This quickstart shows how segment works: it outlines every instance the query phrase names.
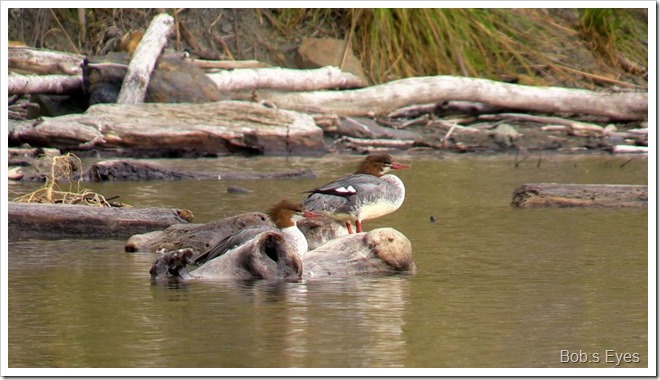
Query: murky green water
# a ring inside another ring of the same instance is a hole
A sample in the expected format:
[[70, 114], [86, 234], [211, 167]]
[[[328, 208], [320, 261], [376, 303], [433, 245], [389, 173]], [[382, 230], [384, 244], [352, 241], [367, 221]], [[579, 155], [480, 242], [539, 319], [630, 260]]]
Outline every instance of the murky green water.
[[[539, 168], [532, 158], [513, 168], [513, 157], [451, 158], [396, 156], [400, 161], [414, 164], [412, 169], [398, 173], [407, 186], [408, 195], [400, 211], [364, 225], [368, 229], [389, 225], [409, 236], [420, 273], [410, 276], [340, 278], [292, 283], [273, 281], [239, 282], [195, 282], [175, 287], [150, 284], [148, 270], [156, 255], [123, 253], [124, 240], [89, 240], [82, 239], [10, 241], [8, 263], [9, 367], [589, 367], [615, 367], [617, 355], [629, 353], [631, 363], [619, 363], [624, 367], [647, 367], [648, 210], [582, 209], [512, 209], [509, 204], [514, 187], [527, 182], [647, 184], [647, 160], [639, 156], [621, 168], [629, 156], [544, 157]], [[143, 182], [90, 184], [89, 188], [137, 206], [168, 206], [191, 209], [199, 223], [248, 211], [264, 210], [281, 197], [301, 198], [300, 192], [352, 171], [359, 157], [321, 158], [230, 158], [168, 162], [175, 167], [209, 171], [313, 169], [320, 177], [312, 180]], [[562, 349], [566, 355], [588, 353], [588, 363], [562, 362]], [[251, 188], [252, 194], [230, 194], [225, 190], [229, 184]]]

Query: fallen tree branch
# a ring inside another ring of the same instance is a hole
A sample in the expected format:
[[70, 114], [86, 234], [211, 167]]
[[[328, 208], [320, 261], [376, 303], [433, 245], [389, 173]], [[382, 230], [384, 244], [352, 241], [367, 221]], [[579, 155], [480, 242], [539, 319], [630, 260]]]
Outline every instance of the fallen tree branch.
[[359, 77], [353, 74], [344, 72], [335, 67], [329, 66], [317, 69], [303, 70], [277, 68], [243, 69], [207, 74], [218, 86], [221, 91], [228, 91], [251, 90], [260, 88], [293, 91], [304, 91], [341, 88], [352, 88], [361, 87], [365, 85]]
[[602, 135], [604, 131], [603, 127], [595, 124], [588, 123], [557, 117], [539, 116], [526, 114], [512, 113], [500, 113], [502, 114], [488, 115], [481, 115], [477, 118], [484, 120], [509, 120], [534, 122], [542, 124], [557, 125], [562, 125], [568, 127], [569, 133], [578, 136]]
[[82, 76], [58, 75], [29, 75], [11, 74], [8, 78], [8, 93], [11, 95], [21, 95], [37, 93], [60, 94], [71, 93], [81, 89], [83, 83]]
[[8, 69], [11, 71], [35, 74], [56, 74], [81, 75], [82, 71], [81, 66], [84, 56], [62, 52], [40, 49], [24, 47], [8, 47]]
[[266, 63], [254, 60], [243, 60], [239, 61], [231, 60], [212, 60], [194, 59], [189, 60], [194, 64], [200, 68], [205, 69], [219, 69], [228, 70], [239, 69], [243, 69], [266, 68], [271, 66]]
[[159, 55], [167, 43], [168, 37], [174, 33], [174, 21], [173, 17], [167, 14], [160, 14], [154, 18], [137, 47], [130, 64], [125, 75], [122, 86], [117, 99], [117, 103], [124, 104], [132, 104], [143, 103], [151, 74], [154, 68]]
[[260, 91], [256, 94], [259, 99], [267, 99], [280, 108], [309, 112], [336, 114], [343, 116], [367, 116], [371, 114], [384, 114], [408, 105], [434, 103], [450, 100], [465, 100], [485, 103], [505, 108], [544, 113], [569, 113], [605, 116], [613, 120], [646, 120], [648, 116], [648, 93], [607, 93], [555, 87], [538, 87], [506, 83], [483, 79], [449, 76], [434, 76], [403, 79], [358, 90], [286, 93], [281, 93], [270, 91]]

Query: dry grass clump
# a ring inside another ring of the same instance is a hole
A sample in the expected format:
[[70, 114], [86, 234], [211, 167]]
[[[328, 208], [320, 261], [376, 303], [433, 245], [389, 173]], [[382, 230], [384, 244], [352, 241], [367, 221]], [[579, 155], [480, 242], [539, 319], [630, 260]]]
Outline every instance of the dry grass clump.
[[[81, 170], [82, 166], [81, 160], [74, 154], [67, 153], [67, 154], [56, 156], [49, 156], [43, 155], [39, 157], [34, 166], [38, 173], [46, 175], [46, 180], [44, 185], [36, 190], [18, 197], [14, 199], [15, 202], [38, 203], [49, 203], [78, 204], [102, 207], [110, 207], [117, 206], [116, 202], [111, 203], [102, 195], [87, 189], [81, 188], [82, 176], [74, 181], [74, 172]], [[66, 188], [62, 188], [61, 184], [66, 184]]]

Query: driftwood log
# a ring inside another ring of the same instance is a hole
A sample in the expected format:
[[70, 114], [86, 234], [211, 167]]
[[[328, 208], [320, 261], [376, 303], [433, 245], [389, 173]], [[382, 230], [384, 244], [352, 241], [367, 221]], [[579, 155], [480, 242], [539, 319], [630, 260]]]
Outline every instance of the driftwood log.
[[16, 95], [35, 94], [62, 94], [73, 93], [81, 90], [82, 80], [82, 76], [56, 75], [25, 75], [11, 74], [8, 78], [8, 93]]
[[202, 224], [198, 223], [182, 225], [175, 224], [161, 231], [155, 231], [147, 233], [134, 235], [129, 238], [125, 246], [126, 252], [155, 252], [159, 250], [175, 250], [187, 248], [192, 249], [195, 255], [206, 250], [224, 238], [248, 227], [264, 225], [269, 226], [274, 226], [266, 214], [258, 212], [251, 212]]
[[617, 207], [648, 208], [648, 186], [642, 185], [563, 184], [553, 183], [534, 183], [532, 184], [523, 184], [514, 190], [512, 198], [512, 206], [520, 208], [559, 207]]
[[194, 250], [190, 248], [164, 250], [149, 270], [153, 280], [192, 279], [291, 279], [401, 273], [415, 273], [417, 268], [413, 261], [411, 243], [403, 234], [391, 228], [381, 228], [364, 233], [345, 235], [329, 241], [320, 247], [306, 253], [301, 260], [289, 243], [285, 241], [282, 235], [272, 231], [264, 232], [253, 239], [197, 267], [191, 264]]
[[218, 86], [222, 91], [241, 91], [257, 89], [270, 89], [292, 91], [306, 91], [341, 88], [342, 89], [362, 87], [367, 85], [357, 76], [334, 67], [329, 66], [317, 69], [301, 70], [278, 68], [240, 69], [215, 73], [207, 74]]
[[311, 179], [316, 178], [315, 172], [307, 169], [303, 169], [281, 172], [269, 172], [265, 173], [253, 172], [234, 172], [202, 173], [169, 169], [146, 162], [134, 160], [107, 160], [94, 163], [85, 173], [84, 179], [92, 181], [143, 180], [175, 180], [198, 179], [236, 180], [278, 179], [297, 178], [306, 178]]
[[413, 273], [417, 270], [412, 257], [412, 246], [408, 238], [400, 232], [391, 228], [380, 228], [364, 233], [345, 235], [329, 241], [314, 250], [307, 253], [303, 258], [303, 278], [335, 276], [347, 276], [363, 274], [371, 274], [401, 272], [408, 272]]
[[648, 94], [639, 92], [631, 93], [607, 93], [555, 87], [540, 87], [512, 84], [483, 79], [451, 76], [435, 76], [402, 79], [362, 89], [342, 91], [325, 91], [285, 93], [263, 90], [256, 92], [258, 98], [271, 102], [280, 108], [309, 112], [332, 114], [343, 116], [366, 116], [372, 114], [384, 114], [403, 107], [414, 104], [439, 103], [450, 100], [474, 101], [510, 109], [544, 113], [573, 113], [603, 116], [613, 120], [646, 120], [648, 116]]
[[68, 115], [50, 118], [44, 118], [20, 124], [10, 131], [9, 140], [13, 146], [28, 143], [34, 146], [45, 146], [70, 150], [130, 150], [129, 154], [183, 156], [225, 155], [235, 153], [278, 155], [321, 155], [325, 150], [322, 130], [316, 126], [311, 116], [291, 111], [268, 108], [255, 103], [235, 101], [221, 101], [216, 103], [193, 104], [141, 104], [133, 105], [103, 104], [92, 106], [83, 114]]
[[136, 233], [145, 233], [151, 231], [164, 229], [172, 225], [189, 223], [190, 211], [167, 208], [115, 208], [60, 204], [24, 203], [8, 202], [8, 234], [10, 239], [25, 237], [63, 237], [70, 236], [82, 238], [119, 237], [129, 236]]
[[81, 66], [84, 56], [63, 52], [25, 47], [8, 47], [8, 69], [13, 72], [20, 73], [45, 75], [52, 74], [59, 74], [80, 76], [82, 72]]
[[145, 96], [151, 75], [159, 55], [167, 43], [168, 37], [174, 33], [174, 18], [167, 14], [158, 14], [152, 21], [149, 27], [138, 45], [128, 68], [116, 103], [125, 104], [136, 104], [144, 102]]

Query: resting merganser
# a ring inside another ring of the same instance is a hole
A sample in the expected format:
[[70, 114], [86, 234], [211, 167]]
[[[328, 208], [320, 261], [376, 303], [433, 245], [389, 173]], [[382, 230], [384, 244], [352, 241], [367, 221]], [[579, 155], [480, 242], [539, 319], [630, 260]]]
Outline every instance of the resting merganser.
[[331, 218], [345, 223], [349, 234], [353, 234], [351, 222], [355, 222], [357, 233], [362, 232], [362, 221], [379, 217], [395, 211], [402, 205], [405, 197], [405, 188], [403, 183], [396, 175], [384, 174], [393, 169], [403, 169], [411, 167], [397, 163], [393, 161], [391, 156], [386, 154], [373, 154], [363, 159], [355, 173], [310, 191], [308, 196], [303, 200], [303, 204], [307, 210], [324, 214]]
[[276, 227], [261, 225], [251, 228], [247, 228], [224, 238], [215, 245], [191, 260], [193, 263], [199, 265], [209, 261], [219, 256], [236, 247], [244, 244], [264, 232], [274, 231], [282, 234], [284, 238], [294, 249], [297, 254], [302, 258], [308, 249], [308, 244], [306, 238], [297, 226], [296, 222], [306, 217], [313, 217], [317, 215], [308, 211], [300, 204], [287, 200], [282, 200], [273, 206], [268, 212], [269, 217]]

